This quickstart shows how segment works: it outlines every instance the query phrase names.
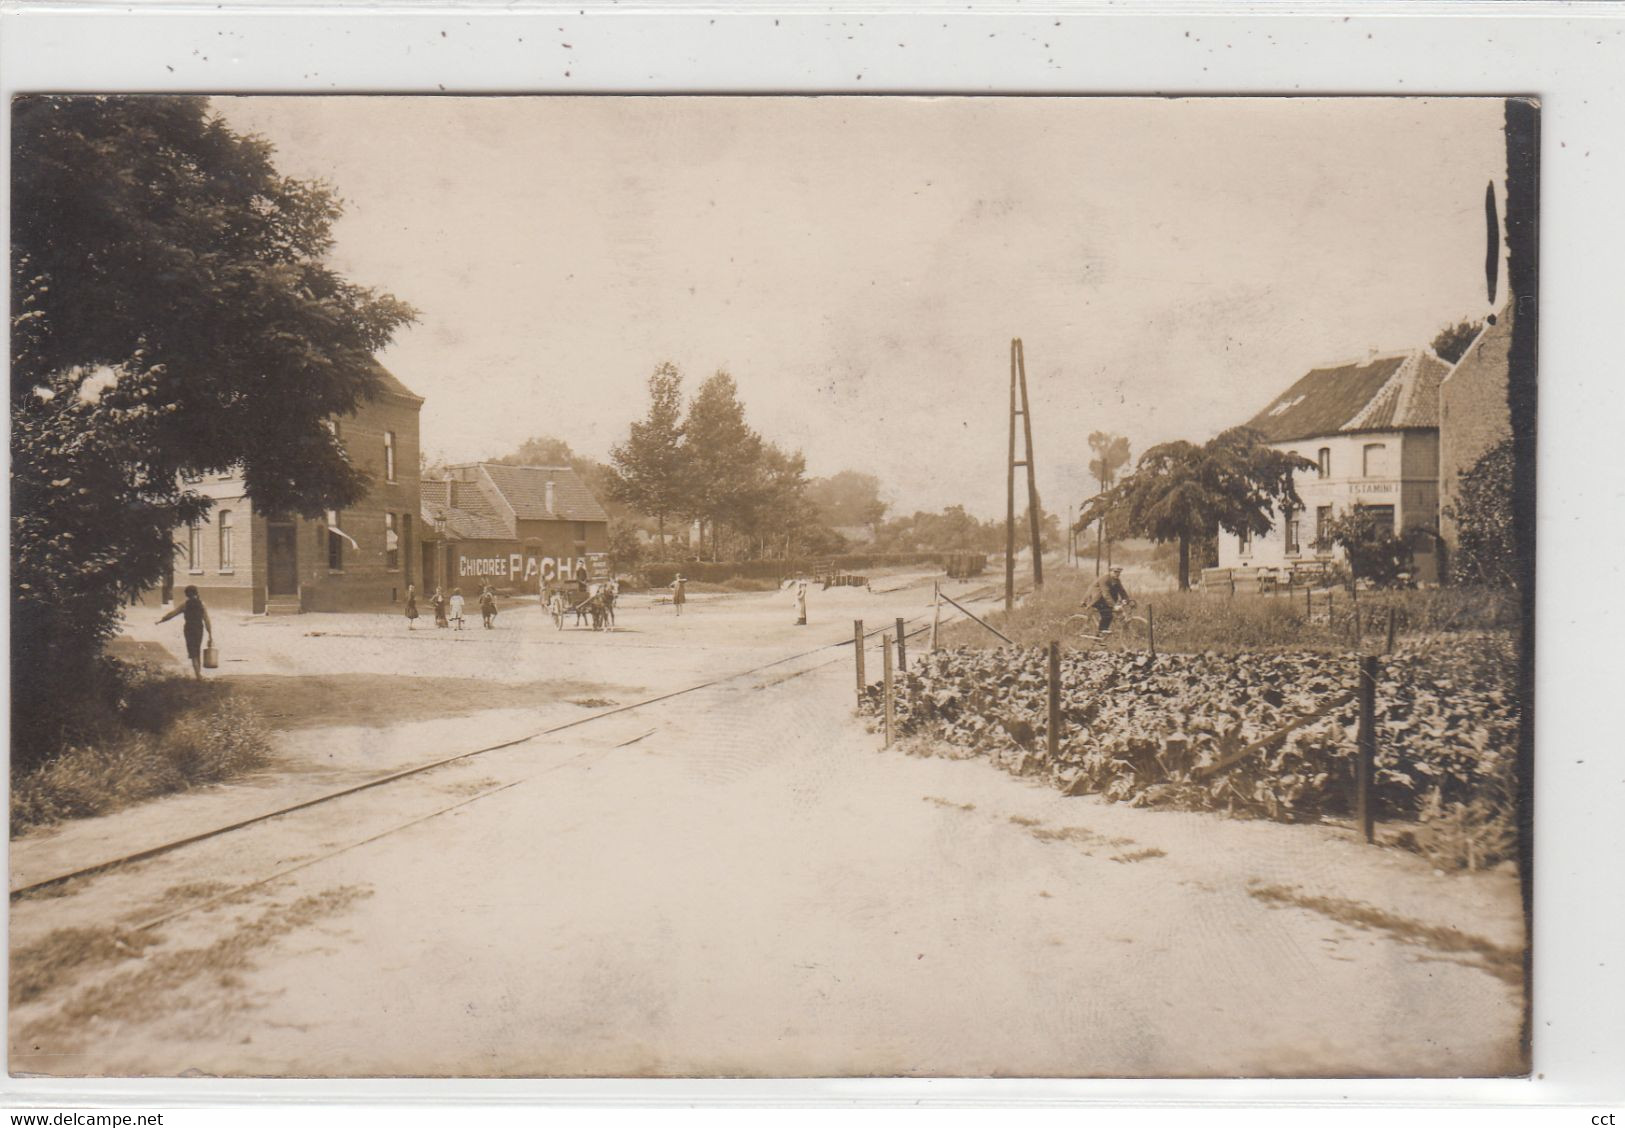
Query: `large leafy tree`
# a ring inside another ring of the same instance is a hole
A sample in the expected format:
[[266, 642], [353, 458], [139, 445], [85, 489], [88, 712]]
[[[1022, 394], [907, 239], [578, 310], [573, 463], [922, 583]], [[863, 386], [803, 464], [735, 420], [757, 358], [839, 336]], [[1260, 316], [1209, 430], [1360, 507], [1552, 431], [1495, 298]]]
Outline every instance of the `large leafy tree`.
[[38, 97], [13, 102], [10, 409], [12, 417], [13, 735], [40, 747], [52, 719], [64, 715], [63, 695], [84, 684], [101, 644], [115, 630], [121, 599], [153, 586], [170, 567], [172, 528], [205, 512], [208, 503], [184, 485], [188, 478], [237, 469], [257, 509], [313, 515], [357, 501], [368, 484], [324, 422], [353, 410], [379, 387], [375, 354], [414, 313], [405, 303], [348, 282], [325, 264], [340, 204], [328, 186], [279, 175], [268, 142], [234, 133], [199, 97]]
[[832, 476], [810, 480], [807, 489], [807, 497], [819, 510], [825, 522], [833, 526], [876, 526], [884, 517], [887, 507], [881, 496], [881, 483], [875, 475], [844, 469]]
[[1293, 484], [1294, 471], [1314, 468], [1308, 459], [1269, 448], [1254, 430], [1238, 426], [1201, 445], [1180, 440], [1152, 447], [1142, 455], [1133, 473], [1085, 505], [1080, 524], [1119, 513], [1129, 529], [1159, 542], [1179, 543], [1179, 589], [1189, 590], [1191, 546], [1218, 529], [1259, 535], [1269, 531], [1279, 511], [1301, 504]]
[[702, 385], [690, 405], [684, 428], [686, 438], [687, 500], [689, 512], [710, 527], [713, 557], [716, 553], [718, 525], [746, 524], [756, 503], [764, 445], [760, 436], [748, 426], [733, 378], [720, 370]]
[[664, 362], [658, 365], [648, 380], [649, 406], [645, 419], [631, 423], [627, 441], [614, 447], [611, 452], [612, 473], [606, 478], [610, 494], [616, 500], [655, 518], [662, 552], [666, 544], [664, 524], [667, 517], [687, 515], [685, 492], [687, 473], [682, 414], [682, 376], [674, 363]]

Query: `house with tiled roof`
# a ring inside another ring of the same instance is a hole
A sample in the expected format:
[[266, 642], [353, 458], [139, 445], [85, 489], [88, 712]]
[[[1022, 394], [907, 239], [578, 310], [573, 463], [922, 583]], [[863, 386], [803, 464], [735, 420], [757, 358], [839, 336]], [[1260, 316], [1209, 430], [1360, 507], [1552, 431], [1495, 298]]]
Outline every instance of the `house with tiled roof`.
[[423, 537], [420, 561], [425, 590], [463, 588], [466, 596], [486, 581], [499, 590], [532, 593], [558, 582], [604, 578], [608, 563], [608, 515], [577, 472], [566, 466], [514, 466], [492, 463], [470, 463], [449, 467], [440, 479], [421, 483]]
[[266, 513], [250, 503], [242, 474], [236, 470], [187, 484], [214, 502], [207, 518], [175, 530], [175, 561], [158, 597], [170, 603], [176, 590], [195, 585], [210, 608], [257, 613], [389, 609], [403, 602], [407, 586], [415, 583], [416, 522], [419, 512], [419, 417], [424, 400], [381, 365], [373, 365], [374, 385], [354, 411], [327, 421], [352, 463], [368, 475], [371, 483], [365, 496], [351, 507], [312, 519], [293, 514]]
[[[1303, 506], [1280, 516], [1268, 534], [1245, 537], [1222, 532], [1219, 539], [1219, 570], [1236, 574], [1275, 573], [1322, 567], [1341, 557], [1341, 550], [1331, 544], [1326, 531], [1333, 519], [1357, 507], [1396, 532], [1419, 528], [1437, 534], [1439, 523], [1439, 462], [1440, 384], [1452, 368], [1429, 350], [1412, 350], [1313, 368], [1247, 421], [1274, 449], [1295, 453], [1315, 463], [1315, 470], [1298, 473], [1295, 485]], [[1425, 583], [1438, 580], [1435, 537], [1417, 538], [1416, 577]]]

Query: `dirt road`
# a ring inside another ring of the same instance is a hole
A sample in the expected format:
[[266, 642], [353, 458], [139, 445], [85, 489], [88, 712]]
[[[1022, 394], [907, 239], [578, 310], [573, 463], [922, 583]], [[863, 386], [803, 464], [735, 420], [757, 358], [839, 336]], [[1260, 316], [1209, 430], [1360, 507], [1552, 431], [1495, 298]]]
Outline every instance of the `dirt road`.
[[[1412, 856], [1356, 844], [1336, 831], [1134, 810], [1060, 796], [971, 761], [921, 759], [885, 751], [852, 715], [850, 651], [815, 657], [458, 764], [13, 904], [12, 1071], [54, 1074], [443, 1075], [937, 1075], [1490, 1074], [1517, 1068], [1519, 914], [1508, 875], [1436, 876]], [[761, 661], [806, 646], [774, 597], [730, 597], [694, 614], [686, 645], [659, 649], [659, 664], [620, 656], [621, 687], [680, 679], [716, 660], [703, 640], [726, 634]], [[415, 720], [390, 729], [397, 743], [441, 720]], [[234, 888], [286, 872], [222, 902]], [[918, 591], [892, 601], [918, 611]]]

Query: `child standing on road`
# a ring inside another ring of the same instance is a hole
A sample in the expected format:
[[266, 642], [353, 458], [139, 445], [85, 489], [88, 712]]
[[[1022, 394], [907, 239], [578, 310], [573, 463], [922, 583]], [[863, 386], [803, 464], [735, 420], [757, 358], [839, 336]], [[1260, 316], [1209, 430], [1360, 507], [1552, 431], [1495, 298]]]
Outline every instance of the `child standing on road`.
[[450, 599], [449, 614], [450, 619], [456, 623], [456, 629], [460, 631], [464, 629], [464, 617], [463, 613], [465, 604], [460, 588], [454, 588]]
[[435, 626], [439, 628], [445, 628], [449, 626], [447, 615], [447, 601], [441, 588], [437, 587], [430, 602], [434, 612]]
[[493, 629], [493, 620], [497, 613], [497, 607], [494, 592], [489, 584], [485, 584], [482, 588], [479, 599], [484, 629]]
[[675, 608], [677, 616], [681, 617], [686, 599], [686, 578], [679, 573], [670, 586], [673, 592], [672, 602]]
[[807, 582], [803, 579], [797, 582], [794, 599], [797, 613], [796, 625], [807, 626]]
[[409, 584], [406, 591], [405, 615], [409, 630], [415, 629], [415, 622], [419, 615], [417, 606], [414, 586]]

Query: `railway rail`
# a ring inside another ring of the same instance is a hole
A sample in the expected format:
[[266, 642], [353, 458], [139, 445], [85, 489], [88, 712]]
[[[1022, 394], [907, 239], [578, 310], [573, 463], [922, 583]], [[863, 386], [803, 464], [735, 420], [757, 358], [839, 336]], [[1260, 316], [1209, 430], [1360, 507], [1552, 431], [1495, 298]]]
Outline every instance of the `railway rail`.
[[[441, 767], [537, 740], [744, 678], [830, 651], [839, 651], [854, 644], [851, 638], [823, 645], [659, 695], [612, 707], [505, 741], [462, 752], [345, 787], [240, 820], [30, 882], [10, 890], [11, 902], [47, 889], [119, 869], [302, 811], [418, 776]], [[373, 841], [501, 791], [505, 786], [473, 797], [436, 812], [420, 816], [294, 868], [300, 868]], [[961, 597], [967, 602], [977, 602], [1002, 593], [993, 585], [984, 585]], [[772, 685], [810, 673], [839, 659], [838, 654], [779, 678]], [[908, 638], [930, 631], [929, 615], [924, 614], [903, 620], [907, 624], [922, 623], [905, 633]], [[233, 890], [207, 904], [212, 904], [284, 875], [279, 873]], [[894, 630], [890, 623], [865, 632], [865, 640]], [[181, 914], [175, 913], [137, 926], [143, 930]], [[182, 912], [196, 911], [206, 905], [193, 905]]]

